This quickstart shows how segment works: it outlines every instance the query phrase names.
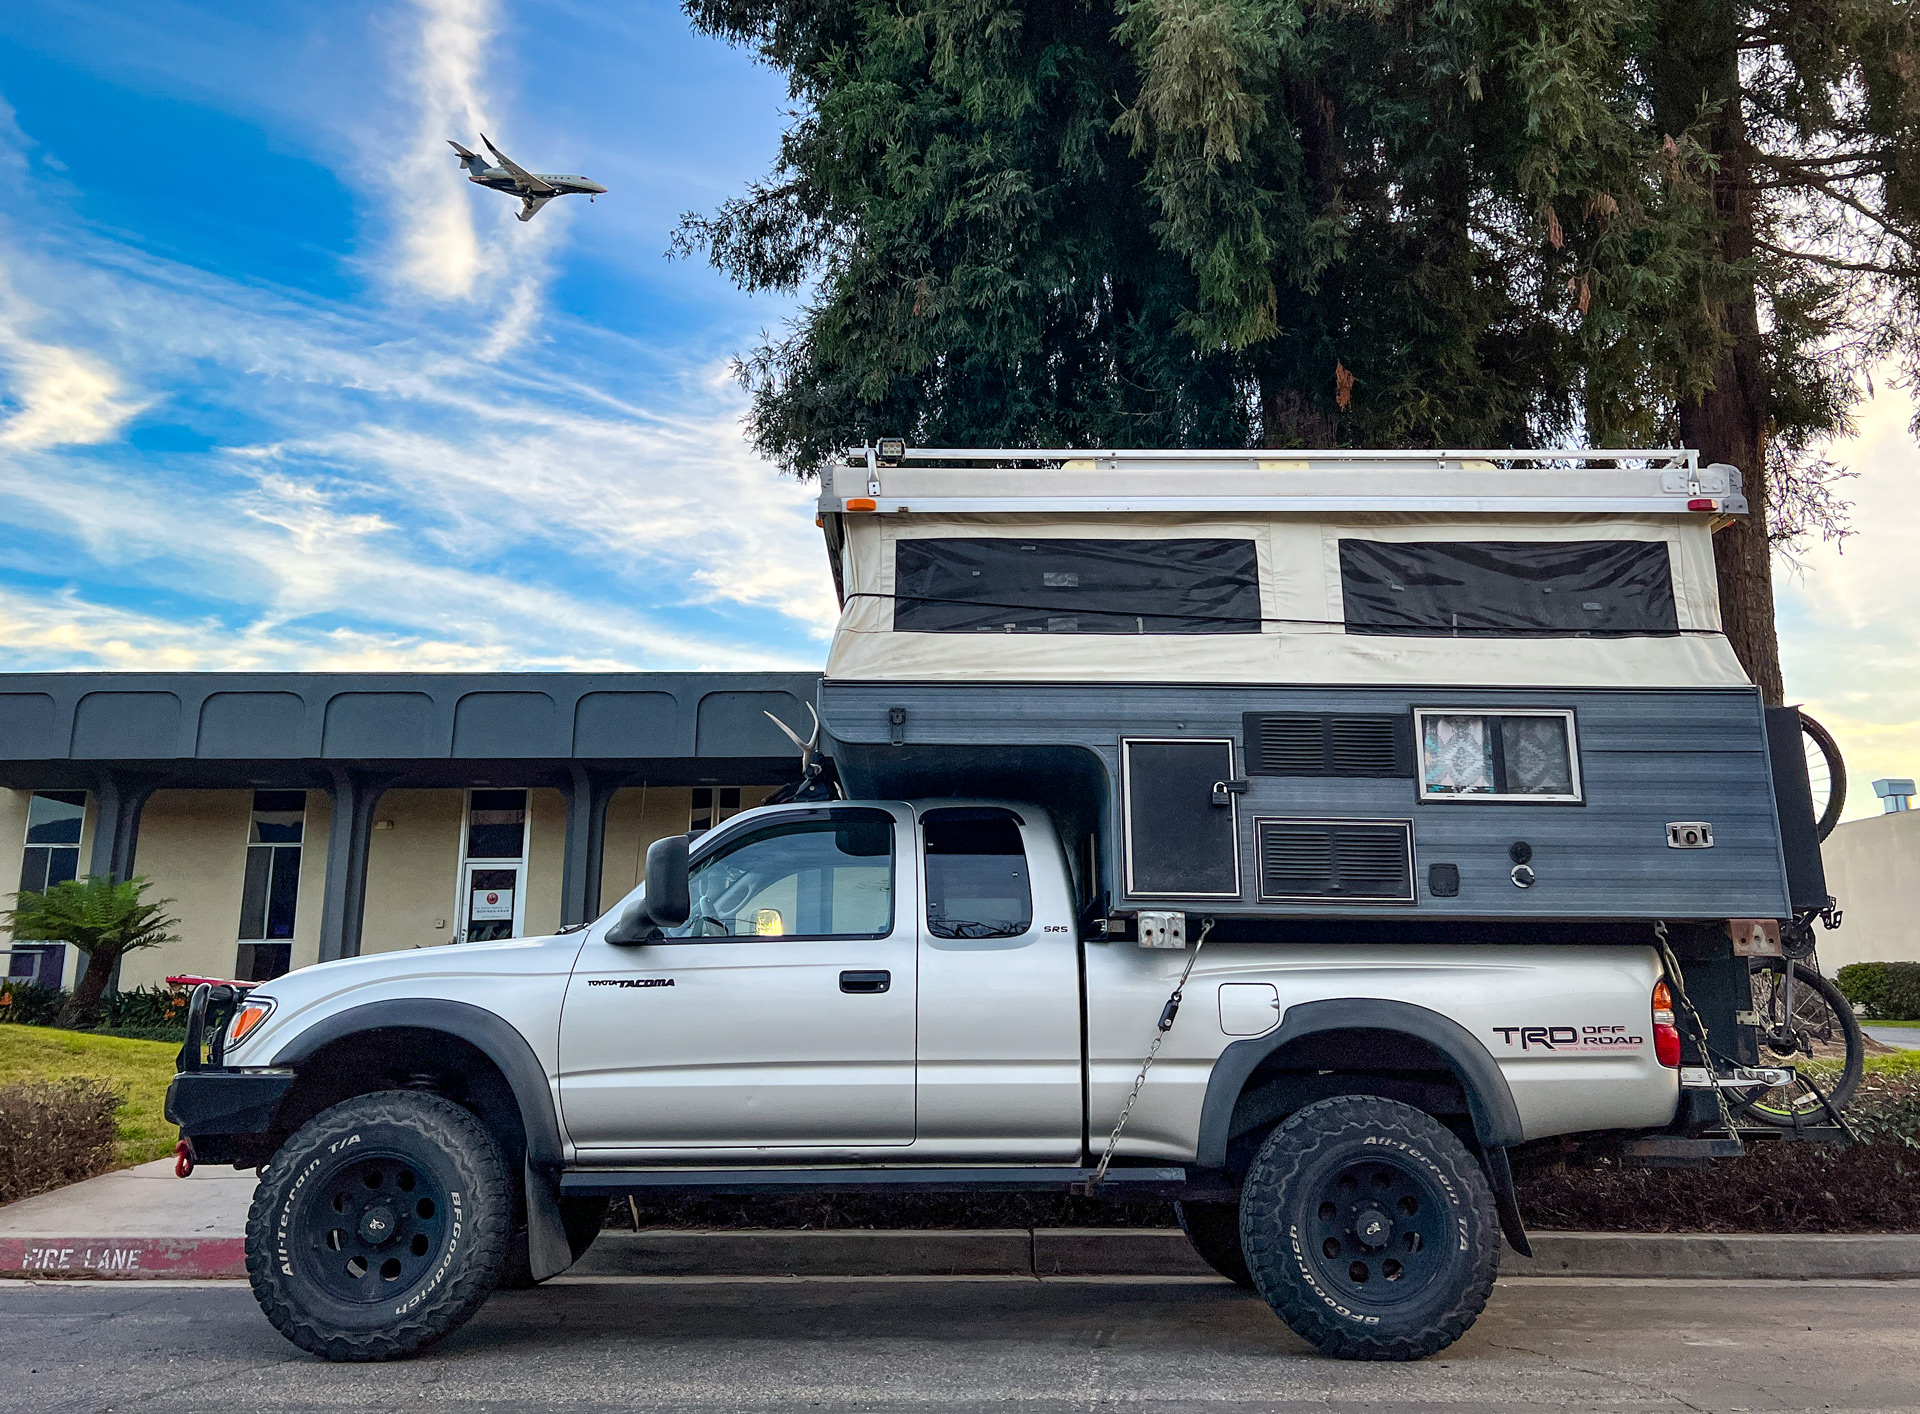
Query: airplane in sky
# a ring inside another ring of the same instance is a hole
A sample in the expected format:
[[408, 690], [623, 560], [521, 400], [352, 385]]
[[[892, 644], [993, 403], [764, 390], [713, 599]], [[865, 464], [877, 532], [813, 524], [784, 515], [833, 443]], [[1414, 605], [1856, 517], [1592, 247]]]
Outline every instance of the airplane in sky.
[[554, 197], [569, 194], [603, 195], [608, 189], [582, 176], [531, 173], [503, 154], [483, 133], [482, 142], [499, 162], [498, 166], [490, 165], [485, 158], [452, 140], [447, 140], [458, 154], [470, 182], [520, 197], [523, 205], [517, 219], [527, 221]]

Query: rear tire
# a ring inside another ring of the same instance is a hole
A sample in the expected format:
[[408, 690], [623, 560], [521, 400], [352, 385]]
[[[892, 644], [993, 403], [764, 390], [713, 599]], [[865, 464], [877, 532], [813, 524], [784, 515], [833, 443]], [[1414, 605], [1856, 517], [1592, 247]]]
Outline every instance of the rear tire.
[[1248, 1173], [1241, 1204], [1242, 1243], [1256, 1288], [1288, 1326], [1327, 1355], [1348, 1359], [1408, 1361], [1423, 1358], [1451, 1345], [1470, 1327], [1484, 1307], [1497, 1274], [1501, 1235], [1492, 1191], [1477, 1161], [1445, 1126], [1419, 1110], [1384, 1098], [1352, 1094], [1323, 1100], [1293, 1114], [1269, 1135]]
[[456, 1331], [492, 1293], [499, 1279], [513, 1222], [514, 1194], [494, 1139], [472, 1114], [440, 1095], [391, 1090], [352, 1098], [325, 1110], [295, 1134], [264, 1169], [247, 1219], [247, 1268], [256, 1299], [272, 1324], [300, 1348], [334, 1361], [380, 1361], [412, 1354]]
[[1176, 1214], [1182, 1230], [1197, 1254], [1218, 1274], [1242, 1288], [1252, 1290], [1256, 1288], [1242, 1247], [1239, 1204], [1226, 1202], [1175, 1202]]

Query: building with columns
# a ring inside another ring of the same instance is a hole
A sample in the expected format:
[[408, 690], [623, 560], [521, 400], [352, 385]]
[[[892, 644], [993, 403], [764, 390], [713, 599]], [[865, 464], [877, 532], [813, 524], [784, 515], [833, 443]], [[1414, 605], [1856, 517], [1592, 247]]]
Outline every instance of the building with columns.
[[[133, 987], [179, 973], [264, 979], [312, 962], [402, 948], [543, 933], [590, 920], [640, 881], [646, 846], [665, 835], [707, 828], [797, 776], [797, 754], [766, 713], [806, 734], [817, 675], [768, 673], [360, 674], [53, 673], [0, 675], [0, 841], [17, 841], [22, 889], [84, 875], [147, 876], [179, 922], [180, 942], [129, 955], [119, 983]], [[70, 985], [79, 959], [71, 947], [9, 944], [10, 975]]]

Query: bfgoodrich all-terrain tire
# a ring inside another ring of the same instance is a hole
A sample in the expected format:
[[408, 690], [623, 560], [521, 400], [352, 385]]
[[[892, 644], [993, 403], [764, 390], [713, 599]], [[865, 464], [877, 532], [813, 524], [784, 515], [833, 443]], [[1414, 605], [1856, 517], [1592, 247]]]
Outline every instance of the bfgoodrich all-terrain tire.
[[1248, 1267], [1241, 1241], [1240, 1212], [1238, 1204], [1223, 1202], [1176, 1202], [1176, 1214], [1182, 1230], [1197, 1254], [1218, 1274], [1243, 1288], [1254, 1289], [1254, 1282]]
[[487, 1298], [498, 1283], [514, 1218], [514, 1192], [493, 1138], [472, 1114], [441, 1096], [391, 1090], [349, 1099], [322, 1112], [293, 1136], [265, 1169], [249, 1213], [246, 1258], [254, 1295], [271, 1322], [295, 1345], [333, 1361], [376, 1361], [412, 1354], [457, 1330]]
[[1323, 1100], [1293, 1114], [1268, 1137], [1248, 1173], [1241, 1200], [1241, 1241], [1256, 1288], [1290, 1328], [1328, 1355], [1349, 1359], [1412, 1360], [1431, 1355], [1458, 1340], [1483, 1309], [1497, 1274], [1500, 1234], [1494, 1199], [1479, 1164], [1445, 1125], [1403, 1103], [1356, 1094]]

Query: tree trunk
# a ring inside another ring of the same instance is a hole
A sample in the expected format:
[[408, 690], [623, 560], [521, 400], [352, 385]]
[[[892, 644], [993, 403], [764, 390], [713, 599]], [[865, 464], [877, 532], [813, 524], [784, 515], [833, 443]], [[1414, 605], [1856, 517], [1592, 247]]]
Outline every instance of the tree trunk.
[[103, 948], [87, 952], [87, 965], [66, 1008], [64, 1020], [74, 1023], [84, 1023], [90, 1021], [98, 1010], [100, 1001], [113, 975], [116, 959], [109, 949]]
[[1681, 401], [1677, 407], [1681, 444], [1698, 449], [1702, 463], [1725, 462], [1740, 469], [1751, 512], [1714, 536], [1722, 620], [1732, 649], [1767, 703], [1779, 704], [1784, 696], [1776, 630], [1769, 541], [1766, 466], [1769, 418], [1764, 384], [1757, 291], [1751, 278], [1735, 281], [1729, 269], [1754, 257], [1753, 194], [1739, 70], [1739, 9], [1728, 0], [1680, 0], [1666, 8], [1648, 68], [1654, 80], [1655, 119], [1672, 135], [1691, 126], [1703, 98], [1720, 104], [1704, 135], [1718, 168], [1708, 176], [1719, 222], [1716, 279], [1706, 292], [1729, 342], [1713, 371], [1712, 386], [1696, 398]]

